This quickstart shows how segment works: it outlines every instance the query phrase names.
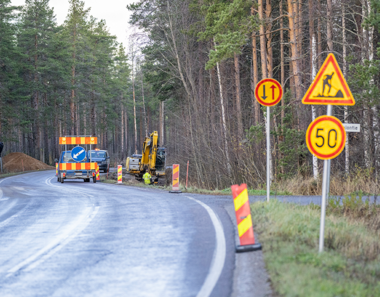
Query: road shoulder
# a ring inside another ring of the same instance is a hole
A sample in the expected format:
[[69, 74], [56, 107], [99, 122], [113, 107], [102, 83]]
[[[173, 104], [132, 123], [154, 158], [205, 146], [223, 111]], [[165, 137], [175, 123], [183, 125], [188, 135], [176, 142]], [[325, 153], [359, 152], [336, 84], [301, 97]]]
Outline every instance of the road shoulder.
[[[235, 267], [233, 279], [233, 286], [232, 297], [262, 297], [273, 296], [273, 294], [270, 283], [270, 279], [265, 267], [265, 264], [262, 251], [253, 251], [255, 252], [237, 253], [235, 255]], [[226, 206], [225, 208], [230, 217], [235, 229], [235, 244], [238, 244], [239, 240], [236, 227], [236, 219], [233, 206]], [[255, 238], [258, 242], [258, 236], [255, 232]]]

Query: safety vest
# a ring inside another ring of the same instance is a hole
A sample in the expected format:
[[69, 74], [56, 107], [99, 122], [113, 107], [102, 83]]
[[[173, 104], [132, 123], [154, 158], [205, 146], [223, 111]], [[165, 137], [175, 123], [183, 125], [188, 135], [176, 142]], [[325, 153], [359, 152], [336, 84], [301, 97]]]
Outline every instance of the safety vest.
[[147, 171], [143, 176], [143, 178], [145, 182], [145, 184], [150, 184], [151, 182], [150, 178], [151, 180], [151, 176]]

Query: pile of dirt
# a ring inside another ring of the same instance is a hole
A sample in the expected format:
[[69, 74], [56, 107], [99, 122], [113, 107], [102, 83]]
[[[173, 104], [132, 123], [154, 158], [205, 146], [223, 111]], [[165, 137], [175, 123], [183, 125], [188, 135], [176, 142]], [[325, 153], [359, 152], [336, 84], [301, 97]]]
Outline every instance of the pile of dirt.
[[3, 157], [3, 170], [8, 173], [16, 172], [42, 170], [53, 169], [55, 169], [55, 167], [46, 164], [23, 153], [11, 153]]

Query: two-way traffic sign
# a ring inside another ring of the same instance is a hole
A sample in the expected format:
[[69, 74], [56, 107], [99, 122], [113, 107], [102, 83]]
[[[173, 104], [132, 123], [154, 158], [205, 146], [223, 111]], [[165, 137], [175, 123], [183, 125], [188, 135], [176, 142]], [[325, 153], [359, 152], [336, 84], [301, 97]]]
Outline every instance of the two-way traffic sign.
[[282, 98], [283, 94], [283, 90], [281, 84], [275, 80], [273, 79], [262, 79], [257, 85], [255, 89], [255, 96], [257, 100], [261, 105], [266, 106], [274, 106], [280, 102]]

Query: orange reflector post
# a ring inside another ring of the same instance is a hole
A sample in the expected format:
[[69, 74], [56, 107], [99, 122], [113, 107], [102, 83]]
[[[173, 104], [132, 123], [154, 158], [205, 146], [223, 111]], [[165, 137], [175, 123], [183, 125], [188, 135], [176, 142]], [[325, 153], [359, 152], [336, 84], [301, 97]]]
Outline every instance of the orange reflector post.
[[100, 179], [100, 173], [98, 172], [100, 172], [98, 164], [96, 162], [96, 180], [99, 181]]
[[168, 192], [171, 193], [181, 193], [179, 185], [180, 185], [179, 181], [180, 165], [178, 164], [173, 164], [172, 168], [172, 191]]
[[58, 163], [56, 163], [56, 176], [58, 176]]
[[250, 251], [261, 250], [261, 244], [255, 242], [254, 234], [250, 209], [248, 193], [247, 187], [246, 183], [241, 185], [235, 185], [231, 186], [232, 193], [233, 197], [238, 231], [240, 241], [240, 245], [236, 246], [236, 252], [243, 252]]
[[121, 184], [122, 182], [122, 165], [118, 165], [118, 184]]

